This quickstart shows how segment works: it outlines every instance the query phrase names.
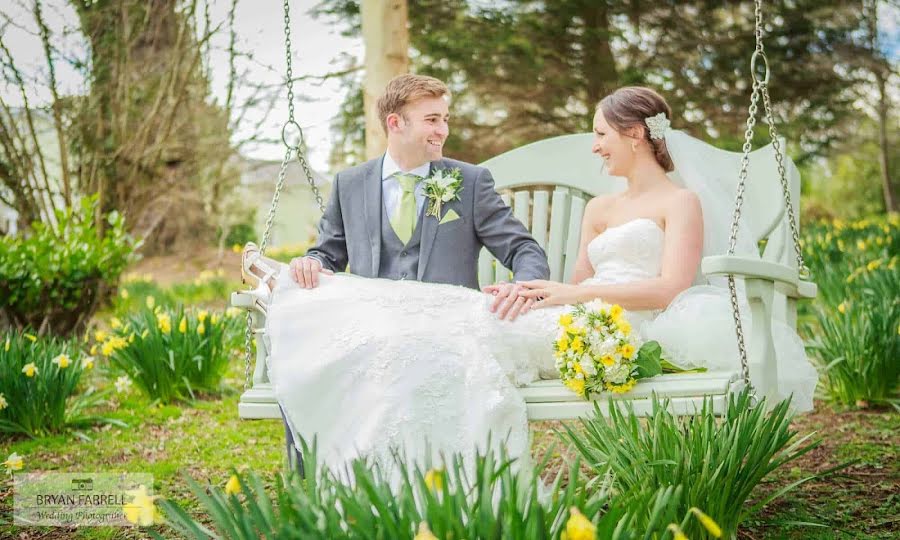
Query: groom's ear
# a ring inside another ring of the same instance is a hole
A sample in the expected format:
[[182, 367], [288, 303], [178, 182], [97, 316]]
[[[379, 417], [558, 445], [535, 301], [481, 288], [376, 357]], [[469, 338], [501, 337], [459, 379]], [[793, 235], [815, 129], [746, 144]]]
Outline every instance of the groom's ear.
[[400, 124], [402, 119], [401, 115], [398, 113], [389, 113], [385, 119], [385, 123], [387, 127], [388, 133], [395, 131], [401, 128]]

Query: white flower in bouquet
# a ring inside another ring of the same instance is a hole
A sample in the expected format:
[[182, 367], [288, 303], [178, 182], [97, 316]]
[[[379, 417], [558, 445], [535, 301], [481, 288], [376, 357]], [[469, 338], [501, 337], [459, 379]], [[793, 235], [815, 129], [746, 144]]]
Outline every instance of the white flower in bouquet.
[[627, 363], [619, 362], [605, 368], [604, 373], [607, 382], [620, 385], [626, 383], [631, 376], [632, 366]]
[[611, 305], [598, 300], [574, 306], [558, 319], [559, 330], [554, 343], [555, 363], [564, 384], [580, 396], [587, 398], [590, 394], [605, 391], [620, 393], [628, 392], [639, 379], [661, 373], [659, 358], [660, 348], [656, 342], [640, 343], [637, 337], [633, 336], [631, 325], [624, 310], [618, 305]]

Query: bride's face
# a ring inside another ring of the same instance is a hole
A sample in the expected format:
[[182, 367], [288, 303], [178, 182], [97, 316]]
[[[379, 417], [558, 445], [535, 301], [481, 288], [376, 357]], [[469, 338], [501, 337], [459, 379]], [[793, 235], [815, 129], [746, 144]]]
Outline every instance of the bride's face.
[[636, 154], [631, 144], [636, 140], [620, 133], [607, 123], [601, 109], [597, 109], [593, 120], [594, 140], [592, 148], [592, 152], [604, 159], [607, 173], [613, 176], [624, 176], [632, 168]]

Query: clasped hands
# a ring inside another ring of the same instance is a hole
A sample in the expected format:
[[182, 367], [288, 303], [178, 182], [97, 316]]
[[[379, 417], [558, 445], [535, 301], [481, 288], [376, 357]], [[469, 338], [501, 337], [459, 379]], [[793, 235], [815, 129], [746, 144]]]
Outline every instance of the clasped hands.
[[490, 311], [497, 314], [499, 319], [511, 321], [533, 309], [538, 309], [554, 305], [574, 304], [580, 301], [578, 286], [545, 280], [532, 280], [512, 283], [500, 283], [483, 287], [482, 292], [494, 295], [494, 299], [490, 307]]

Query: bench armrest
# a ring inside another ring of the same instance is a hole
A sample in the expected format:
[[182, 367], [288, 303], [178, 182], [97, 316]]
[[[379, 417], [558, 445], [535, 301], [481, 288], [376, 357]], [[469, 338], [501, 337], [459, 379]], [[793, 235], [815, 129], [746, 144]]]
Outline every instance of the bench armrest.
[[265, 315], [267, 311], [267, 298], [263, 298], [248, 291], [236, 291], [231, 293], [230, 305], [234, 307], [250, 310], [255, 310]]
[[721, 276], [732, 274], [739, 277], [755, 279], [764, 279], [774, 283], [779, 292], [791, 298], [801, 298], [808, 299], [815, 298], [817, 294], [817, 288], [815, 283], [799, 279], [798, 272], [794, 268], [778, 263], [753, 258], [723, 255], [705, 257], [702, 261], [701, 270], [705, 276]]

